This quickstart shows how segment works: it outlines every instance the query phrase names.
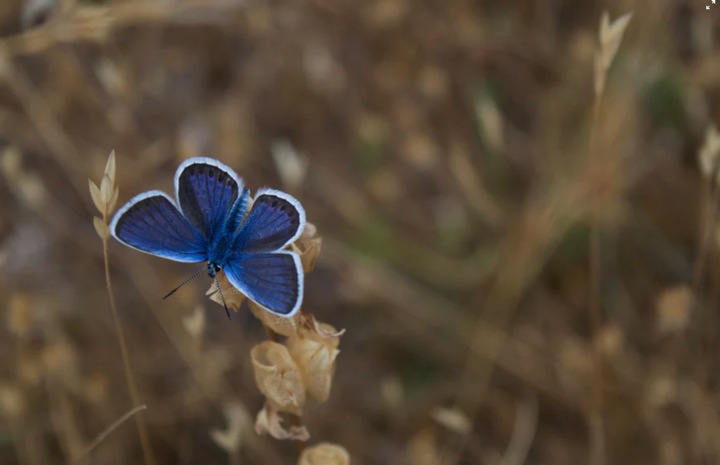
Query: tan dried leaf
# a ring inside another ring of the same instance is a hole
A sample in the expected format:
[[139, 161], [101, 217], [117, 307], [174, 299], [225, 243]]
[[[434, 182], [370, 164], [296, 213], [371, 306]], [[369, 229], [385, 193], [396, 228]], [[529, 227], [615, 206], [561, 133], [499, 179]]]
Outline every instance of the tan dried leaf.
[[[316, 323], [315, 327], [302, 326], [295, 334], [291, 335], [287, 341], [289, 352], [299, 368], [308, 393], [311, 397], [320, 402], [324, 402], [328, 399], [335, 370], [335, 361], [339, 351], [337, 347], [339, 343], [339, 338], [338, 334], [332, 326], [321, 323]], [[336, 335], [329, 338], [330, 333]]]
[[658, 330], [662, 333], [674, 332], [683, 330], [687, 325], [689, 320], [693, 299], [692, 289], [687, 285], [681, 285], [667, 289], [660, 294], [656, 304]]
[[301, 415], [306, 397], [305, 388], [299, 368], [284, 345], [271, 341], [265, 341], [251, 349], [251, 357], [257, 386], [275, 410]]
[[437, 422], [442, 425], [447, 429], [462, 435], [467, 434], [470, 430], [472, 426], [471, 422], [467, 416], [462, 412], [456, 409], [436, 408], [431, 413], [431, 417]]
[[309, 164], [309, 160], [304, 155], [300, 154], [288, 140], [283, 139], [273, 142], [271, 147], [272, 157], [279, 175], [285, 187], [289, 189], [296, 189], [301, 186], [306, 176]]
[[265, 406], [258, 414], [256, 419], [255, 428], [256, 433], [260, 435], [269, 434], [273, 437], [280, 440], [291, 440], [306, 441], [310, 439], [310, 434], [305, 426], [291, 426], [287, 429], [283, 427], [279, 411], [274, 408], [274, 406], [266, 402]]
[[303, 451], [298, 461], [298, 465], [350, 465], [350, 456], [346, 449], [339, 445], [328, 443], [320, 443]]
[[202, 306], [198, 305], [195, 310], [191, 315], [183, 316], [182, 319], [182, 323], [185, 329], [192, 338], [198, 343], [201, 341], [203, 332], [205, 327], [205, 313]]
[[107, 224], [101, 219], [97, 217], [93, 217], [93, 224], [97, 233], [102, 240], [109, 240], [110, 234]]
[[276, 333], [286, 336], [289, 336], [296, 333], [301, 317], [300, 311], [291, 317], [286, 317], [275, 314], [267, 310], [251, 300], [249, 300], [249, 307], [251, 311], [262, 323]]
[[317, 233], [317, 229], [315, 225], [311, 223], [306, 223], [305, 227], [301, 235], [289, 248], [300, 256], [303, 267], [303, 271], [306, 273], [310, 272], [314, 267], [315, 262], [321, 250], [322, 244], [322, 237], [315, 237]]
[[251, 425], [251, 418], [247, 410], [243, 404], [237, 400], [233, 400], [225, 403], [223, 407], [225, 416], [227, 420], [227, 427], [223, 430], [215, 428], [210, 430], [210, 436], [215, 443], [229, 454], [232, 454], [240, 450], [244, 438]]
[[710, 123], [706, 130], [704, 143], [698, 155], [700, 169], [703, 175], [708, 179], [720, 178], [720, 171], [718, 168], [718, 160], [720, 156], [720, 135], [714, 125]]
[[97, 186], [92, 180], [88, 179], [90, 192], [91, 193], [91, 197], [96, 208], [102, 213], [104, 213], [104, 205], [102, 202], [102, 198], [100, 190]]
[[222, 297], [221, 296], [217, 289], [214, 280], [207, 292], [206, 293], [212, 301], [222, 306], [223, 302], [222, 298], [224, 297], [227, 306], [237, 312], [247, 297], [230, 283], [224, 272], [221, 271], [216, 275], [222, 291]]
[[346, 330], [344, 329], [337, 331], [331, 325], [319, 322], [312, 314], [304, 314], [302, 317], [302, 325], [310, 328], [321, 337], [335, 340], [335, 348], [340, 343], [338, 338], [344, 334]]

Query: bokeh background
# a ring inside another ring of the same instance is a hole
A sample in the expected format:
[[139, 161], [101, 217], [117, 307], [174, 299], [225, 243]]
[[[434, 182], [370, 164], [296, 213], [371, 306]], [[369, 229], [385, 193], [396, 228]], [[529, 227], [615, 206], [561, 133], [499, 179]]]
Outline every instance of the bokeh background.
[[[303, 311], [344, 330], [331, 397], [325, 404], [308, 402], [302, 418], [315, 443], [327, 441], [345, 446], [355, 464], [711, 464], [720, 462], [719, 326], [720, 272], [712, 183], [697, 165], [707, 128], [720, 117], [720, 7], [707, 0], [365, 0], [96, 0], [1, 0], [0, 17], [0, 463], [25, 465], [70, 463], [108, 426], [132, 408], [105, 284], [102, 244], [95, 231], [87, 178], [99, 183], [110, 150], [115, 149], [121, 204], [149, 188], [171, 191], [173, 173], [183, 159], [199, 153], [232, 165], [253, 191], [262, 185], [282, 189], [299, 198], [324, 241], [315, 269], [307, 275]], [[164, 302], [161, 298], [197, 268], [144, 255], [111, 241], [110, 271], [155, 461], [159, 464], [296, 464], [296, 443], [256, 435], [251, 426], [264, 401], [254, 382], [249, 350], [268, 336], [246, 307], [229, 322], [222, 308], [203, 295], [211, 282], [202, 276]], [[594, 93], [594, 56], [601, 46], [597, 31], [604, 10], [613, 18], [633, 12], [598, 105]], [[116, 464], [144, 463], [136, 425], [129, 420], [113, 430], [81, 463]], [[218, 445], [211, 431], [224, 431], [232, 438], [231, 454]]]

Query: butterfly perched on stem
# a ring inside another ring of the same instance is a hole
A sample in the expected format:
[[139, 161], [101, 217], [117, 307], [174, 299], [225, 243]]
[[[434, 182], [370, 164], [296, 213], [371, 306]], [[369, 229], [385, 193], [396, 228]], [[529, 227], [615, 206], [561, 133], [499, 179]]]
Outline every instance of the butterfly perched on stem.
[[216, 273], [223, 270], [231, 284], [253, 301], [275, 314], [290, 317], [300, 309], [303, 297], [303, 268], [298, 254], [283, 249], [301, 235], [306, 222], [304, 209], [296, 199], [285, 193], [267, 188], [258, 190], [249, 211], [249, 190], [244, 187], [242, 179], [229, 167], [211, 158], [197, 157], [186, 160], [177, 168], [174, 181], [176, 201], [162, 191], [150, 191], [136, 196], [120, 209], [114, 217], [110, 226], [111, 235], [125, 245], [146, 253], [180, 262], [207, 262], [207, 266], [193, 275], [190, 280], [206, 268], [210, 277], [215, 279], [219, 291]]

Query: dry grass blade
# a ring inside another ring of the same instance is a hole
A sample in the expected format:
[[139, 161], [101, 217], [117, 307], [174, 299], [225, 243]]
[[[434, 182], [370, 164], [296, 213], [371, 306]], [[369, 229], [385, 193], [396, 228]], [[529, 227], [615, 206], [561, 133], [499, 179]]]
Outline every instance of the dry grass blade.
[[504, 456], [500, 465], [523, 465], [526, 460], [537, 430], [538, 416], [538, 402], [537, 397], [533, 391], [526, 396], [525, 401], [517, 407], [515, 425], [511, 439]]
[[70, 463], [78, 463], [87, 457], [92, 451], [96, 447], [101, 443], [115, 430], [127, 420], [140, 411], [147, 409], [147, 405], [141, 405], [132, 409], [126, 413], [98, 435], [94, 441], [78, 456]]

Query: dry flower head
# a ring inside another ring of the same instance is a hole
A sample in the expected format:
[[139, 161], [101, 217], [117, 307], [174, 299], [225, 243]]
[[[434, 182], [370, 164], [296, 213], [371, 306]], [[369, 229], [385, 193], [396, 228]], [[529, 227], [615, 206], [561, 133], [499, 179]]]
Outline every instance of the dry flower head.
[[346, 449], [339, 445], [328, 443], [321, 443], [312, 447], [305, 449], [299, 458], [298, 465], [350, 465], [350, 457]]
[[715, 126], [711, 124], [709, 124], [706, 130], [704, 143], [698, 154], [700, 168], [701, 172], [707, 179], [712, 181], [716, 180], [720, 180], [720, 172], [718, 164], [720, 156], [720, 134]]
[[265, 341], [252, 348], [251, 357], [257, 386], [275, 410], [295, 414], [301, 416], [306, 397], [305, 388], [299, 368], [284, 345], [271, 341]]
[[298, 366], [307, 391], [308, 395], [319, 402], [325, 402], [329, 396], [332, 382], [335, 372], [335, 361], [339, 352], [338, 347], [340, 334], [330, 324], [318, 323], [313, 320], [314, 325], [307, 325], [299, 328], [297, 332], [289, 337], [287, 343], [290, 354]]
[[595, 61], [595, 91], [596, 95], [600, 95], [604, 90], [607, 72], [619, 48], [624, 33], [632, 17], [632, 13], [628, 13], [623, 15], [611, 22], [609, 14], [606, 10], [601, 17], [599, 33], [600, 49], [596, 52]]
[[227, 426], [225, 430], [215, 429], [210, 430], [210, 435], [213, 441], [221, 448], [230, 454], [236, 453], [242, 446], [243, 440], [251, 424], [251, 418], [247, 410], [243, 404], [235, 400], [225, 402], [223, 409], [227, 422]]
[[256, 419], [255, 428], [256, 433], [260, 435], [265, 434], [269, 434], [273, 437], [280, 440], [286, 440], [307, 441], [310, 437], [308, 430], [305, 426], [299, 426], [291, 425], [287, 428], [282, 425], [283, 421], [279, 411], [272, 406], [268, 401], [258, 414]]
[[299, 255], [303, 266], [303, 270], [306, 274], [314, 269], [315, 262], [321, 250], [322, 244], [322, 237], [316, 237], [317, 233], [317, 229], [315, 225], [311, 223], [306, 223], [305, 227], [300, 237], [290, 246], [291, 250]]
[[101, 214], [103, 218], [93, 217], [93, 223], [97, 234], [105, 241], [109, 240], [110, 234], [107, 224], [111, 214], [114, 210], [118, 200], [119, 190], [115, 185], [115, 176], [116, 172], [115, 155], [113, 150], [109, 156], [107, 161], [102, 179], [99, 188], [93, 181], [89, 179], [89, 188], [94, 205]]

